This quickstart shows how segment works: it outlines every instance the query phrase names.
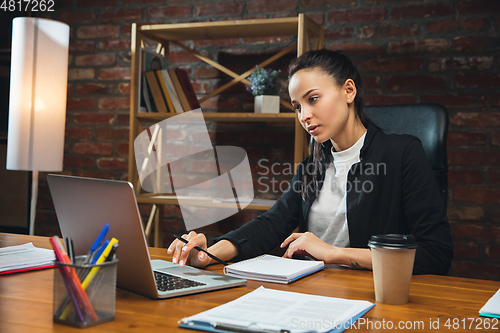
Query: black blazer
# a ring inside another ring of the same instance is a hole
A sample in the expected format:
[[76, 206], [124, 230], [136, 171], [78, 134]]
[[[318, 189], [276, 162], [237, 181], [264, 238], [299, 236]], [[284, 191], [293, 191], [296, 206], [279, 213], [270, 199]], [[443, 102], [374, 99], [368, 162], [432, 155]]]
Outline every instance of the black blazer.
[[[371, 125], [367, 129], [365, 141], [360, 153], [360, 162], [354, 164], [348, 174], [347, 195], [347, 215], [350, 243], [351, 248], [366, 248], [371, 235], [391, 233], [413, 234], [418, 242], [413, 274], [447, 274], [453, 255], [453, 242], [445, 208], [441, 200], [437, 183], [420, 141], [416, 137], [408, 135], [386, 135]], [[301, 182], [303, 171], [312, 160], [311, 154], [298, 167], [289, 187], [268, 211], [239, 228], [215, 239], [216, 242], [222, 239], [227, 239], [239, 247], [239, 255], [232, 260], [238, 261], [266, 253], [275, 248], [298, 227], [300, 232], [308, 231], [308, 213], [313, 200], [303, 201], [301, 194]], [[318, 177], [320, 184], [324, 177], [323, 171]]]

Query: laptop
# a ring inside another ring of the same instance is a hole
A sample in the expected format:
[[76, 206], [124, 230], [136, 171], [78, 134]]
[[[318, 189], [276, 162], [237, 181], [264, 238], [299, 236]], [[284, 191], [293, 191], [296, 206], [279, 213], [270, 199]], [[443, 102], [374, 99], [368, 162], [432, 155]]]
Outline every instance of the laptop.
[[[48, 174], [47, 178], [61, 232], [63, 237], [70, 237], [73, 241], [75, 255], [83, 255], [87, 254], [92, 244], [106, 222], [110, 225], [107, 239], [114, 237], [120, 242], [115, 256], [119, 259], [117, 270], [117, 287], [134, 293], [155, 299], [162, 299], [245, 285], [247, 280], [232, 277], [187, 266], [182, 267], [163, 260], [150, 260], [148, 248], [146, 241], [133, 187], [131, 183], [123, 181], [107, 180]], [[161, 284], [160, 280], [173, 282]]]

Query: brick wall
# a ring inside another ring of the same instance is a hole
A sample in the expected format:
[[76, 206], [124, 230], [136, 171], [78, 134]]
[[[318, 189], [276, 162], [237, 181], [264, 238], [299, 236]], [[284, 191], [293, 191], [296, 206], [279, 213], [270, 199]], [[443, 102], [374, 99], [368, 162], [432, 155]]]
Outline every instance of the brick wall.
[[[450, 130], [448, 139], [449, 179], [449, 217], [455, 242], [455, 256], [452, 268], [453, 275], [500, 280], [500, 135], [498, 131], [500, 124], [500, 0], [401, 1], [393, 0], [291, 0], [266, 1], [260, 0], [236, 1], [93, 0], [61, 0], [52, 18], [66, 22], [71, 25], [71, 42], [65, 160], [64, 173], [85, 176], [121, 179], [127, 178], [130, 57], [130, 23], [167, 23], [295, 16], [301, 11], [326, 28], [325, 45], [331, 49], [342, 49], [354, 59], [363, 75], [367, 92], [367, 103], [371, 105], [432, 102], [444, 105], [450, 111]], [[293, 127], [253, 124], [222, 123], [209, 125], [212, 137], [218, 144], [227, 143], [244, 147], [251, 157], [253, 171], [259, 171], [255, 163], [261, 157], [292, 163]], [[255, 56], [272, 53], [291, 42], [291, 37], [262, 39], [232, 39], [208, 43], [204, 41], [194, 43], [198, 50], [240, 72], [255, 65]], [[226, 81], [226, 77], [178, 49], [171, 49], [171, 63], [188, 69], [200, 97]], [[252, 111], [252, 96], [241, 86], [235, 86], [230, 92], [208, 101], [202, 107], [207, 111]], [[37, 234], [50, 234], [58, 230], [46, 185], [41, 182]], [[209, 227], [205, 231], [215, 234], [222, 233], [249, 220], [256, 212], [243, 212], [228, 220]], [[166, 214], [165, 241], [169, 241], [171, 233], [182, 231], [178, 207], [166, 207]], [[276, 64], [276, 68], [285, 68], [285, 64]]]

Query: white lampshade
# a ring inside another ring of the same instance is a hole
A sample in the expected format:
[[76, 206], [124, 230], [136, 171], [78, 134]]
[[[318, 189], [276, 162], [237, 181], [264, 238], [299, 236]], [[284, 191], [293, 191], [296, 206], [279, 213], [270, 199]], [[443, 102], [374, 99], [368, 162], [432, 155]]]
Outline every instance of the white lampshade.
[[62, 171], [63, 161], [68, 71], [69, 25], [48, 19], [19, 17], [13, 20], [11, 74], [7, 158], [7, 170]]

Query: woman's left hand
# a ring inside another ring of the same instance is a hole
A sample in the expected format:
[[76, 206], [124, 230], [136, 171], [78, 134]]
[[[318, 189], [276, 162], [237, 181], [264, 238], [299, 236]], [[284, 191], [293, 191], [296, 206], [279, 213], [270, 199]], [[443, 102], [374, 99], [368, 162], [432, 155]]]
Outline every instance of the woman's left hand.
[[311, 232], [306, 232], [304, 233], [294, 233], [287, 237], [280, 247], [285, 248], [288, 244], [289, 246], [283, 257], [290, 258], [295, 254], [301, 256], [308, 256], [316, 260], [320, 260], [326, 263], [332, 263], [337, 248], [324, 242]]

